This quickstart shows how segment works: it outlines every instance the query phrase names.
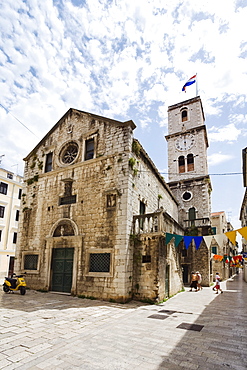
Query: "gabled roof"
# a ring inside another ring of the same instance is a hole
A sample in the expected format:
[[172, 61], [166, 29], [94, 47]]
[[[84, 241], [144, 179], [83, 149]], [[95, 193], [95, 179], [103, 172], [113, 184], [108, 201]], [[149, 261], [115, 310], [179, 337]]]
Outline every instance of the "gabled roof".
[[91, 116], [93, 118], [107, 121], [108, 122], [114, 124], [126, 126], [129, 125], [133, 131], [136, 127], [135, 123], [131, 120], [126, 121], [122, 122], [112, 119], [87, 112], [79, 110], [72, 108], [70, 108], [48, 132], [43, 138], [35, 147], [24, 159], [24, 160], [28, 160], [37, 150], [39, 147], [57, 128], [65, 119], [71, 116], [75, 113], [84, 115], [83, 114]]

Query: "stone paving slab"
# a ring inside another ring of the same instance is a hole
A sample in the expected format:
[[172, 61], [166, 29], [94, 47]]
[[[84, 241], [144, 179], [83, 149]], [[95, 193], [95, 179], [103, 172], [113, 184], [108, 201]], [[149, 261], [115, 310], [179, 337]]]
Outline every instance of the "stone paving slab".
[[[160, 305], [149, 305], [134, 301], [124, 305], [120, 304], [84, 299], [51, 293], [43, 293], [29, 290], [26, 295], [0, 293], [0, 370], [18, 369], [22, 370], [55, 369], [113, 370], [128, 369], [152, 370], [197, 369], [231, 369], [242, 370], [247, 368], [246, 352], [247, 344], [247, 285], [240, 274], [222, 284], [225, 293], [217, 295], [209, 287], [197, 292], [189, 292], [188, 288]], [[201, 331], [191, 330], [200, 328], [202, 325]], [[184, 328], [177, 328], [183, 323]]]

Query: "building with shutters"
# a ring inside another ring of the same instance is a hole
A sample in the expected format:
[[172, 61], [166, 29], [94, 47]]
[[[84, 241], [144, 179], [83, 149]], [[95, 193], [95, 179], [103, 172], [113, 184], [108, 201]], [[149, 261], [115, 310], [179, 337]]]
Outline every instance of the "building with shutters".
[[16, 245], [18, 237], [18, 226], [20, 215], [20, 208], [22, 192], [23, 183], [23, 179], [20, 175], [16, 175], [11, 171], [0, 168], [0, 282], [2, 283], [5, 276], [9, 276], [13, 273], [14, 269], [15, 255]]

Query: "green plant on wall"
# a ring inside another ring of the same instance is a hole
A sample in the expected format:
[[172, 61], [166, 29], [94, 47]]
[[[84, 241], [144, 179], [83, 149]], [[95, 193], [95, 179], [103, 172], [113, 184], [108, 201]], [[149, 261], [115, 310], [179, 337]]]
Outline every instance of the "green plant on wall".
[[133, 168], [133, 175], [136, 176], [137, 176], [138, 172], [138, 169], [137, 168]]
[[39, 161], [38, 159], [38, 167], [41, 171], [43, 168], [43, 161]]
[[33, 183], [38, 181], [39, 177], [39, 176], [37, 173], [34, 177], [27, 179], [27, 185], [29, 185], [33, 184]]
[[199, 231], [198, 227], [194, 226], [191, 226], [185, 233], [186, 236], [198, 236], [199, 232]]
[[129, 159], [129, 165], [132, 170], [133, 170], [134, 166], [136, 162], [136, 159], [132, 157]]
[[133, 140], [132, 145], [132, 149], [133, 153], [135, 153], [138, 158], [140, 155], [141, 146], [140, 145], [137, 141]]

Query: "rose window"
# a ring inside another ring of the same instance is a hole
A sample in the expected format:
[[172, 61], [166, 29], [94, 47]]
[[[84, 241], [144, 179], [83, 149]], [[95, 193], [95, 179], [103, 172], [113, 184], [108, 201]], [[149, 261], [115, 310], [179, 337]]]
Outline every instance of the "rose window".
[[75, 143], [70, 143], [62, 150], [61, 157], [61, 161], [65, 164], [69, 164], [73, 162], [76, 158], [78, 154], [78, 145]]

